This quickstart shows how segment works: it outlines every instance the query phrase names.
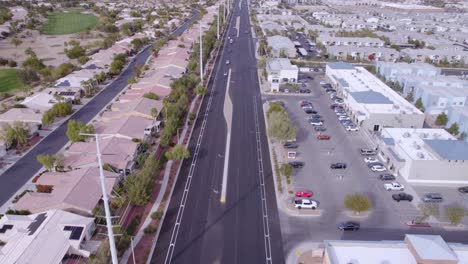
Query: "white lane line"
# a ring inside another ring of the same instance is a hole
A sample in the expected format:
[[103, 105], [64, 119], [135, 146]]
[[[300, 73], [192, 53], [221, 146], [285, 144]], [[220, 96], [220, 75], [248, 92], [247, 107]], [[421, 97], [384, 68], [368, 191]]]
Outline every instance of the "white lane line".
[[257, 156], [259, 168], [259, 173], [261, 196], [261, 200], [263, 220], [263, 225], [266, 260], [266, 264], [271, 264], [272, 262], [271, 247], [271, 243], [269, 225], [266, 198], [265, 182], [264, 175], [262, 154], [261, 147], [261, 141], [259, 123], [258, 117], [257, 102], [255, 95], [253, 101], [255, 121], [256, 134]]
[[[216, 87], [214, 84], [218, 78], [224, 56], [224, 47], [219, 62], [216, 72], [211, 91], [210, 91], [208, 103], [203, 117], [203, 121], [200, 132], [199, 136], [198, 136], [196, 148], [194, 153], [187, 180], [186, 181], [182, 198], [178, 209], [175, 226], [174, 227], [165, 260], [165, 264], [171, 263], [174, 252], [182, 218], [184, 211], [186, 202], [190, 188], [192, 179], [197, 161], [200, 148], [201, 144], [204, 134], [208, 116], [211, 106], [215, 89]], [[223, 37], [224, 45], [226, 45], [226, 39], [224, 35]]]
[[222, 183], [222, 188], [220, 202], [225, 204], [226, 200], [227, 180], [228, 170], [230, 151], [231, 136], [232, 122], [233, 108], [232, 103], [230, 99], [229, 92], [231, 73], [231, 69], [229, 69], [227, 81], [226, 91], [224, 104], [224, 115], [226, 120], [227, 126], [227, 133], [226, 142], [224, 163]]

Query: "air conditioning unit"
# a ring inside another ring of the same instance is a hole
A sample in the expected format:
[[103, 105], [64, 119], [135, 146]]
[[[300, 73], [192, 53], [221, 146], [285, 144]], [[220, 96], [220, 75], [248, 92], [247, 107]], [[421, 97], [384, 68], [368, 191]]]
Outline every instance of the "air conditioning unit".
[[416, 154], [418, 158], [423, 159], [424, 159], [425, 155], [421, 152], [417, 152], [417, 154]]
[[407, 138], [411, 137], [411, 134], [408, 132], [404, 132], [402, 136], [405, 138]]

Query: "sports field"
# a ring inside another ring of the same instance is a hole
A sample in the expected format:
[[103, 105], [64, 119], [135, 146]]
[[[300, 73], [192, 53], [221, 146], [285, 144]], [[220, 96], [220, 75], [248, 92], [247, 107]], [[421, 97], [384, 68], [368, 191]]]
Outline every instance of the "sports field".
[[6, 92], [20, 87], [23, 85], [21, 81], [17, 78], [17, 71], [19, 70], [13, 69], [0, 69], [0, 92]]
[[94, 28], [98, 22], [98, 17], [91, 14], [84, 14], [78, 10], [67, 10], [69, 11], [53, 12], [48, 14], [47, 21], [41, 30], [43, 34], [53, 35], [57, 35], [70, 34], [80, 32], [85, 30]]

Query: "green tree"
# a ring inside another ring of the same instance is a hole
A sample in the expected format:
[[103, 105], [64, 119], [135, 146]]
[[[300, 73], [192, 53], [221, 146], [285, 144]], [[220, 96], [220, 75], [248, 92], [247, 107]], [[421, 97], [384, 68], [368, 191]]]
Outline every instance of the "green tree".
[[17, 38], [13, 38], [12, 40], [11, 38], [11, 45], [12, 43], [15, 47], [16, 48], [23, 43], [23, 41]]
[[292, 175], [293, 169], [293, 167], [289, 164], [286, 163], [282, 164], [282, 165], [280, 169], [282, 174], [287, 178], [288, 178]]
[[65, 155], [64, 157], [63, 153], [57, 153], [55, 156], [55, 167], [59, 170], [63, 170], [63, 169], [65, 165]]
[[455, 136], [459, 134], [459, 127], [457, 123], [455, 121], [447, 130], [449, 133]]
[[432, 203], [422, 203], [424, 204], [420, 204], [418, 207], [422, 215], [414, 220], [417, 223], [422, 223], [431, 216], [438, 217], [440, 214], [440, 209], [438, 204]]
[[143, 98], [144, 97], [148, 99], [155, 100], [159, 100], [159, 96], [156, 94], [152, 92], [148, 92], [148, 93], [143, 94]]
[[127, 82], [129, 84], [133, 84], [137, 82], [135, 78], [136, 77], [130, 77]]
[[276, 112], [285, 112], [284, 108], [283, 108], [279, 102], [272, 102], [274, 103], [270, 103], [269, 108], [267, 111], [267, 117], [269, 117], [271, 113]]
[[79, 43], [74, 43], [70, 49], [65, 48], [64, 51], [68, 58], [73, 59], [77, 59], [80, 57], [84, 56], [86, 52], [86, 49], [80, 46]]
[[406, 100], [412, 103], [414, 102], [414, 93], [411, 91], [407, 94], [406, 99]]
[[424, 106], [422, 102], [422, 98], [420, 97], [416, 100], [415, 105], [415, 107], [422, 111], [423, 113], [425, 110]]
[[443, 112], [442, 113], [438, 115], [435, 121], [435, 124], [439, 126], [445, 126], [447, 124], [448, 120], [448, 119], [447, 115]]
[[51, 171], [54, 166], [56, 159], [54, 155], [48, 155], [44, 154], [44, 155], [41, 154], [36, 157], [37, 161], [42, 165], [49, 171]]
[[72, 107], [70, 103], [64, 102], [61, 102], [54, 104], [50, 111], [57, 117], [63, 117], [71, 114], [72, 112]]
[[15, 121], [11, 126], [9, 123], [4, 123], [0, 132], [0, 138], [4, 141], [7, 146], [17, 147], [26, 144], [29, 133], [29, 129], [25, 123], [19, 121]]
[[361, 194], [357, 193], [355, 194], [346, 195], [346, 196], [344, 200], [344, 207], [358, 214], [362, 212], [368, 211], [372, 206], [371, 202], [368, 196], [364, 194]]
[[204, 87], [200, 85], [195, 88], [195, 93], [203, 96], [204, 95], [206, 94], [208, 90], [206, 90], [208, 89]]
[[152, 108], [151, 111], [151, 115], [154, 119], [155, 118], [157, 117], [159, 113], [157, 109], [156, 108]]
[[33, 88], [29, 85], [24, 85], [19, 88], [19, 89], [23, 94], [25, 96], [29, 95], [29, 94]]
[[81, 122], [72, 119], [68, 121], [66, 134], [70, 141], [73, 143], [85, 140], [86, 136], [80, 135], [80, 133], [84, 133], [93, 134], [94, 132], [94, 127], [91, 125], [86, 125]]
[[42, 117], [42, 125], [45, 126], [51, 125], [55, 120], [55, 116], [53, 112], [49, 110], [49, 111], [44, 112], [43, 116]]
[[450, 221], [452, 225], [456, 225], [460, 223], [463, 218], [467, 215], [467, 213], [464, 207], [457, 205], [456, 206], [448, 207], [445, 210], [445, 214]]
[[270, 136], [280, 141], [280, 142], [284, 142], [288, 140], [295, 139], [297, 131], [288, 118], [287, 113], [283, 112], [271, 112], [268, 118], [268, 132]]
[[188, 149], [185, 146], [181, 145], [177, 145], [173, 147], [172, 150], [165, 153], [166, 158], [170, 160], [179, 160], [186, 159], [190, 157], [190, 153]]
[[124, 181], [123, 186], [124, 191], [125, 189], [125, 194], [128, 198], [130, 203], [137, 206], [142, 206], [149, 202], [151, 195], [153, 183], [153, 179], [154, 175], [158, 175], [159, 168], [159, 164], [153, 155], [148, 156], [143, 165], [141, 170], [136, 174], [128, 176]]
[[458, 138], [460, 140], [465, 140], [467, 136], [467, 134], [464, 130], [462, 133], [461, 132]]

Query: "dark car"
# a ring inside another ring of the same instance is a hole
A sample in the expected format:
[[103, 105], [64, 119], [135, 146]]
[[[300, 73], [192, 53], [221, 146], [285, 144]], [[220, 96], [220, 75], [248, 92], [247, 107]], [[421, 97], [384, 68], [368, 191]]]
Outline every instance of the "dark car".
[[334, 163], [330, 165], [330, 168], [333, 169], [346, 169], [347, 166], [346, 163]]
[[304, 100], [305, 101], [301, 101], [300, 104], [301, 107], [310, 106], [312, 106], [312, 102]]
[[294, 168], [302, 168], [304, 165], [304, 163], [299, 161], [294, 161], [287, 163]]
[[311, 76], [307, 76], [307, 78], [312, 80], [315, 79]]
[[458, 191], [463, 194], [468, 194], [468, 186], [466, 186], [458, 188]]
[[407, 201], [411, 202], [413, 200], [413, 196], [409, 194], [405, 193], [399, 193], [397, 194], [393, 194], [392, 196], [393, 200], [397, 201], [398, 202], [403, 201]]
[[326, 131], [326, 128], [322, 126], [317, 126], [313, 128], [315, 129], [314, 130], [319, 132]]
[[311, 90], [309, 89], [300, 89], [299, 92], [302, 93], [311, 93]]
[[388, 173], [384, 173], [379, 175], [380, 180], [385, 181], [392, 181], [396, 180], [396, 177], [392, 174]]
[[348, 231], [356, 231], [360, 229], [360, 224], [356, 222], [347, 221], [339, 224], [338, 227], [339, 230]]
[[304, 112], [307, 114], [317, 114], [318, 112], [317, 111], [310, 108], [306, 108], [305, 110], [304, 108]]
[[334, 109], [342, 106], [339, 105], [337, 104], [331, 104], [330, 107], [332, 109]]
[[294, 149], [299, 147], [300, 146], [296, 143], [292, 142], [286, 142], [283, 146], [285, 147], [283, 148], [290, 149]]

